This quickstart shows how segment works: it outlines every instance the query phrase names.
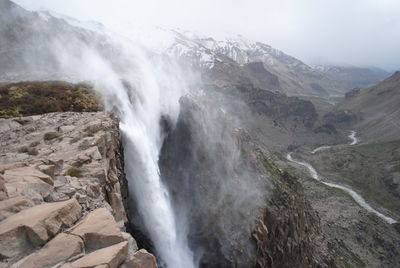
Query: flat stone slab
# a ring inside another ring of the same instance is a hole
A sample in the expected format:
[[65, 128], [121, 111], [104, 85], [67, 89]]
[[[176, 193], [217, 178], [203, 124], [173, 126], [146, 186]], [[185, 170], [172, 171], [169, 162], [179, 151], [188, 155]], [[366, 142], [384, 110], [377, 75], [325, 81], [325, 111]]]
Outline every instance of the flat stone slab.
[[74, 256], [83, 252], [84, 246], [83, 240], [77, 236], [64, 233], [61, 233], [49, 242], [41, 249], [37, 252], [30, 255], [19, 262], [12, 266], [12, 268], [24, 267], [25, 268], [49, 268], [61, 262], [65, 261]]
[[72, 263], [65, 264], [60, 268], [69, 268], [73, 267], [74, 268], [99, 267], [112, 268], [116, 268], [126, 259], [128, 251], [128, 242], [121, 242], [121, 243], [105, 248], [95, 251], [83, 257]]
[[124, 238], [114, 218], [110, 212], [105, 208], [100, 208], [91, 212], [79, 223], [69, 233], [82, 237], [84, 239], [86, 248], [90, 250], [97, 249], [105, 247], [122, 242]]
[[53, 237], [63, 229], [69, 227], [77, 221], [81, 214], [81, 207], [75, 199], [53, 203], [46, 203], [29, 208], [9, 217], [0, 223], [0, 255], [7, 257], [12, 257], [32, 248], [44, 245], [47, 241]]

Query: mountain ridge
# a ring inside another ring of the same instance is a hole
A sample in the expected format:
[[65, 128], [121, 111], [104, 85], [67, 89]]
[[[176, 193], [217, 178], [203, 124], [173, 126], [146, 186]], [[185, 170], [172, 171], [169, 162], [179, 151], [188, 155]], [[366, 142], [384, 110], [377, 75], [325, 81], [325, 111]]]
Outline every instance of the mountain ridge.
[[327, 75], [332, 78], [337, 80], [344, 84], [348, 89], [369, 87], [377, 84], [385, 79], [390, 76], [390, 72], [374, 67], [363, 67], [349, 66], [327, 65], [318, 65], [313, 68]]
[[391, 76], [375, 86], [359, 90], [355, 90], [341, 103], [334, 109], [334, 112], [339, 113], [343, 111], [347, 111], [357, 117], [356, 121], [352, 121], [357, 129], [359, 129], [362, 138], [368, 141], [387, 141], [399, 139], [400, 125], [400, 72], [398, 71]]

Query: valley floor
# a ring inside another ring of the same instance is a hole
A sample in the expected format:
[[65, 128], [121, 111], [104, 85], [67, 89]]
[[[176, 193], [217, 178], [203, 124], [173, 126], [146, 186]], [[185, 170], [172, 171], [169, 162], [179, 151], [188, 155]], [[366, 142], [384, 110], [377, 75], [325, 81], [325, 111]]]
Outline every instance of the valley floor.
[[[311, 177], [307, 169], [296, 164], [281, 163], [291, 172], [295, 174], [300, 180], [304, 187], [306, 196], [320, 216], [323, 235], [327, 241], [329, 251], [339, 267], [400, 267], [400, 233], [398, 229], [398, 223], [390, 224], [381, 218], [361, 207], [349, 194], [342, 190], [329, 187]], [[359, 194], [375, 209], [381, 213], [397, 220], [400, 219], [399, 206], [400, 202], [397, 188], [400, 141], [371, 144], [346, 145], [323, 149], [314, 154], [309, 153], [309, 147], [306, 152], [302, 148], [294, 155], [297, 160], [309, 163], [316, 169], [325, 182], [330, 182], [349, 187]]]

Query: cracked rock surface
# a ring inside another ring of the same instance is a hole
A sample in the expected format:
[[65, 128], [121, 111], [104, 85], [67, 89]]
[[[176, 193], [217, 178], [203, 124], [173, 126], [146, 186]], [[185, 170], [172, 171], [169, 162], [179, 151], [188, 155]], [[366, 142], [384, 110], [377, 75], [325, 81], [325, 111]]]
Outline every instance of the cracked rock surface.
[[154, 256], [143, 250], [139, 252], [135, 239], [126, 231], [127, 215], [125, 211], [126, 185], [123, 169], [123, 160], [117, 119], [112, 114], [104, 112], [84, 113], [55, 113], [12, 119], [0, 119], [0, 267], [25, 267], [29, 268], [56, 267], [142, 267], [157, 267]]

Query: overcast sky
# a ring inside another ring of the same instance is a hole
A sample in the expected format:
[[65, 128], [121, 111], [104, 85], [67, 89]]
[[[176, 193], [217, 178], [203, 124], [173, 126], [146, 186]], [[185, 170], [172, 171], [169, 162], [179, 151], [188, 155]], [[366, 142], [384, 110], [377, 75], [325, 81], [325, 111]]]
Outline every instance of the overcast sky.
[[264, 42], [273, 46], [310, 64], [315, 64], [319, 63], [364, 66], [375, 66], [391, 70], [400, 69], [400, 0], [13, 0], [23, 6], [32, 9], [44, 8], [85, 20], [97, 20], [107, 25], [111, 23], [129, 21], [162, 26], [169, 28], [178, 28], [196, 31], [219, 38], [227, 32], [241, 34], [251, 39]]

